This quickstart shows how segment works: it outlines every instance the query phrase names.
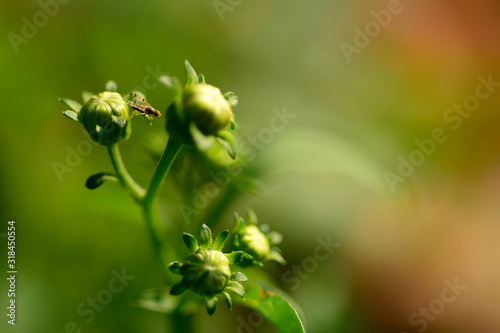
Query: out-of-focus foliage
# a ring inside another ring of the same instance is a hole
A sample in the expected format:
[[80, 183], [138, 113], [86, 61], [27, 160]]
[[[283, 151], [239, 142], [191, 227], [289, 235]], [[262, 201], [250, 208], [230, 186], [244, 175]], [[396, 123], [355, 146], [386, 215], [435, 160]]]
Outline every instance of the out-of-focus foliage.
[[[193, 184], [181, 186], [182, 165], [175, 166], [161, 194], [173, 197], [173, 204], [162, 203], [162, 217], [172, 230], [193, 232], [203, 220], [217, 218], [216, 233], [233, 227], [231, 212], [253, 207], [262, 222], [283, 234], [282, 251], [289, 265], [265, 265], [278, 282], [304, 309], [308, 333], [413, 332], [421, 326], [409, 324], [409, 316], [440, 296], [447, 280], [457, 279], [468, 288], [427, 327], [426, 333], [499, 332], [499, 236], [500, 160], [499, 119], [500, 89], [481, 102], [476, 110], [450, 123], [445, 120], [446, 111], [475, 93], [481, 76], [500, 82], [500, 18], [498, 2], [491, 0], [400, 1], [403, 9], [348, 63], [339, 45], [353, 42], [357, 31], [375, 18], [370, 14], [387, 8], [387, 1], [244, 1], [223, 14], [222, 22], [212, 1], [71, 1], [61, 5], [44, 26], [38, 27], [16, 53], [9, 40], [8, 33], [22, 34], [24, 23], [42, 10], [39, 2], [25, 0], [0, 3], [0, 82], [2, 118], [0, 125], [0, 262], [5, 260], [6, 220], [16, 219], [18, 228], [18, 332], [63, 332], [67, 324], [74, 321], [83, 332], [163, 332], [166, 326], [164, 315], [128, 306], [144, 290], [163, 286], [139, 210], [113, 181], [92, 192], [84, 187], [88, 175], [112, 170], [105, 149], [93, 143], [81, 128], [63, 118], [58, 96], [80, 100], [80, 90], [100, 91], [107, 80], [114, 79], [122, 90], [142, 90], [152, 106], [164, 113], [173, 96], [152, 77], [166, 74], [183, 78], [182, 62], [186, 59], [224, 92], [230, 89], [240, 98], [234, 111], [239, 127], [238, 143], [245, 146], [248, 167], [219, 199], [231, 201], [231, 211], [217, 211], [217, 202], [192, 218], [196, 223], [186, 225], [178, 204], [183, 198], [199, 198]], [[133, 135], [121, 148], [129, 170], [142, 185], [148, 181], [156, 160], [145, 146], [164, 145], [164, 121], [156, 118], [152, 126], [139, 119], [133, 121]], [[233, 313], [223, 307], [210, 318], [202, 312], [196, 316], [200, 332], [234, 332], [239, 328], [261, 332], [276, 332], [275, 328], [235, 304]], [[388, 171], [397, 174], [400, 158], [407, 159], [438, 127], [447, 136], [404, 181], [396, 184], [394, 193], [383, 175]], [[100, 311], [92, 310], [87, 298], [96, 298], [122, 268], [135, 278]], [[263, 195], [233, 195], [250, 183]], [[54, 172], [54, 161], [68, 167], [62, 174]], [[210, 182], [210, 176], [201, 172], [191, 176]], [[6, 280], [0, 281], [1, 299], [5, 299]], [[3, 319], [0, 324], [2, 333], [7, 325]], [[227, 161], [218, 161], [221, 171]]]

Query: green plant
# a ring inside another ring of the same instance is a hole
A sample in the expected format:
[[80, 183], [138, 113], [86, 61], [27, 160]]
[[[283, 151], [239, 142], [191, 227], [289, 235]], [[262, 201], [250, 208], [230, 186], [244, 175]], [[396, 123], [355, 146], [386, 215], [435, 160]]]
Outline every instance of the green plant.
[[[158, 262], [164, 274], [165, 286], [146, 290], [131, 302], [135, 306], [172, 315], [173, 331], [193, 331], [192, 316], [204, 303], [210, 316], [216, 311], [219, 296], [223, 298], [231, 310], [233, 302], [249, 307], [261, 313], [283, 332], [304, 332], [304, 328], [293, 301], [275, 286], [270, 277], [261, 270], [268, 261], [286, 263], [276, 246], [281, 240], [281, 235], [276, 232], [270, 232], [267, 225], [258, 226], [255, 212], [248, 210], [248, 224], [235, 212], [235, 228], [231, 243], [231, 252], [222, 252], [230, 231], [224, 229], [213, 242], [211, 229], [203, 223], [197, 239], [189, 233], [184, 233], [182, 237], [191, 254], [181, 262], [175, 261], [169, 264], [168, 257], [180, 257], [180, 250], [172, 246], [172, 239], [181, 235], [162, 232], [163, 226], [160, 220], [158, 202], [159, 191], [176, 158], [181, 155], [182, 167], [176, 170], [179, 188], [184, 189], [207, 183], [203, 176], [207, 170], [215, 170], [223, 164], [244, 164], [242, 160], [237, 160], [237, 146], [232, 133], [237, 128], [232, 110], [239, 101], [233, 92], [222, 94], [219, 89], [206, 83], [203, 75], [197, 73], [186, 60], [185, 65], [187, 77], [185, 85], [181, 85], [177, 77], [161, 76], [158, 80], [175, 94], [165, 114], [168, 140], [148, 186], [144, 188], [137, 183], [126, 169], [119, 150], [119, 144], [131, 137], [131, 120], [136, 117], [146, 117], [150, 120], [162, 114], [150, 106], [140, 91], [121, 96], [117, 91], [117, 85], [112, 80], [106, 84], [106, 91], [97, 94], [83, 92], [83, 105], [73, 100], [61, 99], [70, 109], [63, 112], [65, 116], [83, 125], [92, 139], [107, 148], [115, 173], [100, 172], [89, 177], [86, 183], [87, 188], [96, 189], [107, 181], [119, 182], [142, 210]], [[239, 175], [226, 184], [227, 192], [221, 195], [214, 209], [206, 214], [207, 223], [214, 228], [222, 211], [229, 206], [231, 195], [235, 195], [238, 190], [254, 191], [255, 183], [252, 178]], [[230, 158], [221, 163], [220, 151], [225, 151]], [[181, 280], [173, 279], [172, 273], [183, 276]]]

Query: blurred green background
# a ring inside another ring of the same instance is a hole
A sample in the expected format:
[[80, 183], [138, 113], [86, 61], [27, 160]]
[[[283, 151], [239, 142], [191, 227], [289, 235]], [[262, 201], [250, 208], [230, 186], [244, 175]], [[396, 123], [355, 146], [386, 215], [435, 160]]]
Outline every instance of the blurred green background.
[[[500, 266], [498, 260], [500, 252], [500, 146], [499, 119], [500, 91], [495, 91], [453, 129], [444, 117], [447, 110], [475, 93], [479, 75], [500, 82], [500, 4], [492, 0], [401, 1], [401, 10], [347, 61], [341, 49], [342, 42], [354, 44], [356, 29], [374, 20], [372, 12], [387, 9], [390, 1], [219, 1], [229, 7], [218, 12], [214, 1], [71, 1], [59, 5], [57, 11], [22, 43], [13, 47], [10, 32], [21, 36], [24, 24], [42, 11], [40, 2], [27, 0], [0, 3], [0, 71], [1, 75], [0, 166], [0, 236], [6, 233], [8, 219], [17, 220], [17, 327], [6, 325], [6, 279], [1, 278], [1, 332], [65, 332], [66, 323], [74, 321], [83, 332], [166, 332], [165, 316], [129, 306], [128, 301], [145, 289], [161, 286], [161, 278], [139, 210], [116, 184], [108, 184], [93, 192], [83, 186], [88, 175], [112, 169], [104, 147], [96, 147], [59, 180], [52, 163], [65, 163], [67, 152], [87, 139], [81, 126], [61, 116], [66, 107], [57, 101], [60, 96], [79, 100], [82, 89], [99, 93], [108, 79], [116, 80], [121, 93], [142, 87], [152, 105], [164, 111], [173, 96], [152, 78], [165, 73], [184, 79], [183, 62], [185, 58], [215, 86], [238, 93], [240, 103], [234, 111], [244, 140], [269, 126], [274, 109], [285, 110], [296, 117], [262, 149], [253, 164], [267, 188], [261, 196], [239, 195], [217, 225], [220, 230], [233, 227], [231, 211], [253, 207], [262, 222], [285, 235], [281, 248], [289, 263], [286, 267], [269, 265], [268, 269], [303, 308], [309, 333], [415, 332], [423, 326], [412, 324], [408, 317], [441, 296], [445, 281], [457, 279], [468, 288], [427, 325], [426, 332], [500, 332]], [[142, 185], [147, 182], [155, 165], [142, 145], [163, 132], [162, 118], [151, 127], [141, 119], [134, 121], [133, 136], [121, 149], [129, 169]], [[211, 319], [202, 310], [196, 318], [199, 332], [277, 332], [270, 324], [242, 326], [251, 312], [238, 307], [231, 313], [223, 305]], [[401, 155], [405, 159], [418, 148], [414, 141], [428, 139], [435, 128], [442, 128], [448, 138], [392, 191], [385, 172], [397, 173]], [[136, 278], [88, 323], [76, 311], [78, 306], [107, 286], [113, 271], [124, 269]], [[320, 237], [342, 245], [325, 260], [310, 268], [301, 266], [314, 256]], [[180, 225], [178, 207], [164, 204], [164, 219]], [[1, 270], [6, 271], [6, 242], [1, 237]], [[295, 266], [308, 270], [305, 274], [292, 273]], [[170, 193], [162, 192], [162, 203]]]

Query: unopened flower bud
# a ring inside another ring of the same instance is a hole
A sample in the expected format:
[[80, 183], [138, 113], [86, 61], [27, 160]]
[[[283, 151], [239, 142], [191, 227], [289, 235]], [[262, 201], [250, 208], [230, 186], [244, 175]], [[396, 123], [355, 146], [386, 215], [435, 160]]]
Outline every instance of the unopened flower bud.
[[169, 292], [173, 295], [180, 295], [189, 289], [206, 299], [207, 311], [211, 316], [217, 308], [217, 295], [224, 297], [229, 308], [232, 309], [232, 299], [228, 292], [232, 292], [243, 298], [244, 296], [244, 289], [240, 282], [246, 281], [247, 277], [243, 274], [239, 272], [231, 272], [230, 265], [239, 264], [245, 259], [251, 260], [251, 256], [241, 251], [234, 251], [230, 253], [223, 253], [222, 249], [229, 234], [227, 230], [220, 233], [214, 241], [212, 239], [212, 234], [209, 226], [203, 225], [200, 231], [198, 239], [189, 233], [184, 233], [183, 240], [191, 253], [183, 263], [177, 261], [173, 262], [169, 265], [169, 269], [175, 274], [181, 275], [182, 279], [174, 284]]
[[190, 145], [194, 145], [193, 130], [190, 126], [194, 126], [203, 136], [216, 136], [228, 126], [233, 116], [231, 107], [218, 88], [207, 84], [194, 84], [185, 88], [180, 105], [174, 102], [167, 110], [167, 124], [166, 122], [167, 131], [185, 144]]
[[206, 135], [212, 135], [216, 134], [227, 126], [231, 119], [232, 115], [231, 107], [218, 88], [207, 84], [196, 84], [191, 86], [190, 86], [184, 91], [182, 104], [184, 113], [188, 119], [192, 119], [200, 131]]
[[185, 261], [181, 269], [181, 272], [185, 279], [185, 282], [190, 285], [192, 290], [196, 293], [203, 296], [212, 296], [222, 292], [231, 276], [231, 271], [229, 265], [229, 261], [223, 253], [219, 251], [208, 249], [204, 249], [191, 254]]
[[250, 254], [253, 258], [253, 260], [241, 263], [245, 265], [260, 263], [268, 261], [275, 261], [285, 265], [286, 261], [281, 255], [279, 250], [276, 246], [281, 242], [282, 237], [279, 233], [272, 231], [270, 233], [268, 225], [261, 225], [259, 229], [257, 225], [257, 218], [255, 214], [252, 210], [247, 211], [248, 217], [248, 224], [236, 213], [234, 215], [236, 227], [235, 228], [235, 235], [233, 241], [233, 246], [235, 250], [240, 250]]
[[78, 115], [79, 120], [83, 125], [93, 140], [103, 145], [111, 145], [127, 139], [131, 133], [131, 129], [129, 119], [129, 107], [119, 93], [106, 91], [94, 96], [83, 105]]
[[241, 250], [250, 254], [258, 261], [264, 260], [269, 253], [270, 249], [269, 242], [264, 234], [257, 226], [253, 225], [249, 225], [242, 229], [239, 235], [240, 247]]

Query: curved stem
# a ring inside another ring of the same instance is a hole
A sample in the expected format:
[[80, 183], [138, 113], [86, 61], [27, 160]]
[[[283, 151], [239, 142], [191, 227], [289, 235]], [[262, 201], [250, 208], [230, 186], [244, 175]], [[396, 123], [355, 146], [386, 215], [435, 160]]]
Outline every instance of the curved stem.
[[163, 248], [163, 244], [159, 235], [158, 229], [161, 225], [160, 220], [156, 197], [159, 189], [163, 183], [164, 179], [167, 174], [177, 155], [182, 148], [182, 144], [174, 139], [170, 138], [153, 176], [143, 202], [142, 205], [146, 222], [153, 244], [155, 252], [161, 265], [162, 271], [167, 278], [168, 276], [167, 259], [166, 261], [165, 252]]
[[150, 183], [144, 200], [144, 205], [151, 205], [155, 199], [156, 195], [166, 176], [177, 155], [182, 148], [182, 144], [178, 141], [172, 138], [169, 138], [167, 145], [163, 153], [153, 176]]
[[140, 187], [134, 180], [130, 175], [126, 169], [124, 164], [120, 153], [118, 144], [114, 144], [107, 147], [114, 168], [122, 185], [131, 195], [137, 203], [141, 203], [145, 195], [145, 190]]

